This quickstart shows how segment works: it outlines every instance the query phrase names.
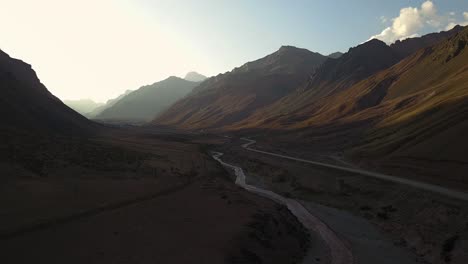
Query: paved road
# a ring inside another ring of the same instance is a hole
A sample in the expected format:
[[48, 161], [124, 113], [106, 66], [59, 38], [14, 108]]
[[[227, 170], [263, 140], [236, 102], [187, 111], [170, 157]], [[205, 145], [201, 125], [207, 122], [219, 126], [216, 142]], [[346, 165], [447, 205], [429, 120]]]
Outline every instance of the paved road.
[[[293, 199], [286, 198], [274, 192], [246, 184], [246, 175], [240, 167], [229, 164], [221, 160], [222, 153], [218, 152], [214, 152], [212, 157], [224, 166], [232, 169], [235, 171], [236, 179], [236, 184], [253, 193], [266, 197], [286, 206], [299, 220], [308, 231], [319, 234], [330, 250], [331, 256], [331, 264], [351, 264], [354, 262], [352, 252], [340, 238], [324, 223], [319, 219], [313, 215], [297, 201]], [[254, 144], [252, 143], [246, 143], [248, 144]]]
[[241, 138], [248, 142], [242, 145], [242, 147], [250, 151], [264, 154], [277, 157], [311, 164], [319, 166], [353, 173], [371, 177], [402, 184], [406, 185], [420, 189], [437, 193], [446, 196], [466, 201], [468, 201], [468, 193], [458, 191], [446, 188], [431, 184], [416, 181], [398, 177], [359, 169], [340, 166], [298, 158], [293, 157], [270, 152], [258, 150], [250, 147], [251, 145], [256, 143], [257, 141], [245, 138]]

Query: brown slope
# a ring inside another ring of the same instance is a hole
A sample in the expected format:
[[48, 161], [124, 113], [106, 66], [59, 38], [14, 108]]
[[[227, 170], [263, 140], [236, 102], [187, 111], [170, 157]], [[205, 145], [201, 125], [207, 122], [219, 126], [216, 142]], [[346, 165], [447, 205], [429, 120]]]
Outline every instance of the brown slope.
[[[383, 101], [383, 105], [397, 106], [393, 112], [387, 113], [370, 136], [385, 137], [390, 130], [393, 134], [393, 140], [388, 139], [384, 142], [376, 142], [368, 143], [366, 148], [370, 149], [374, 146], [386, 153], [391, 150], [399, 155], [412, 153], [416, 154], [418, 148], [427, 148], [424, 153], [434, 158], [438, 156], [457, 160], [466, 159], [460, 150], [468, 148], [468, 141], [463, 135], [468, 133], [468, 127], [466, 123], [468, 115], [468, 28], [466, 28], [446, 41], [430, 48], [420, 51], [412, 57], [420, 56], [419, 62], [409, 69], [397, 68], [392, 69], [394, 74], [398, 75], [398, 79], [388, 90]], [[451, 134], [451, 137], [441, 136]], [[425, 154], [420, 151], [418, 155]]]
[[[273, 105], [258, 112], [249, 118], [231, 126], [232, 129], [252, 128], [262, 127], [267, 128], [295, 129], [332, 123], [351, 114], [380, 104], [384, 99], [388, 99], [413, 93], [431, 85], [439, 79], [444, 78], [457, 69], [453, 68], [442, 68], [425, 58], [433, 51], [429, 48], [422, 49], [392, 67], [387, 66], [398, 60], [400, 56], [382, 42], [373, 40], [354, 48], [337, 60], [329, 59], [318, 69], [316, 74], [308, 83], [305, 89], [299, 90], [286, 96]], [[451, 31], [432, 34], [400, 43], [400, 47], [407, 45], [406, 47], [424, 46], [431, 42], [440, 42], [440, 39], [446, 36], [452, 36], [461, 30], [455, 29]], [[436, 74], [427, 74], [429, 69], [433, 70]], [[420, 85], [413, 85], [416, 81]]]
[[[438, 45], [420, 50], [388, 69], [380, 72], [352, 86], [348, 89], [333, 96], [329, 96], [306, 107], [290, 113], [279, 118], [279, 122], [287, 120], [299, 120], [290, 125], [296, 128], [329, 124], [336, 122], [352, 122], [369, 118], [382, 117], [380, 126], [389, 125], [408, 119], [437, 106], [441, 103], [450, 100], [459, 100], [465, 97], [467, 83], [466, 78], [468, 66], [465, 40], [468, 28]], [[296, 97], [306, 97], [299, 93]]]
[[250, 62], [225, 74], [210, 78], [194, 89], [190, 95], [177, 103], [155, 120], [155, 123], [193, 129], [212, 128], [217, 128], [237, 122], [246, 118], [255, 111], [273, 103], [295, 89], [306, 80], [309, 74], [326, 59], [326, 57], [310, 51], [289, 46], [283, 46], [276, 52], [256, 61]]
[[350, 158], [368, 165], [377, 164], [393, 174], [413, 176], [419, 174], [432, 176], [434, 181], [453, 185], [462, 184], [468, 186], [466, 175], [468, 168], [468, 159], [464, 153], [468, 146], [468, 71], [468, 27], [437, 45], [420, 50], [392, 67], [376, 74], [333, 96], [325, 98], [311, 107], [294, 112], [273, 121], [283, 127], [286, 122], [291, 122], [287, 127], [296, 129], [275, 139], [287, 143], [289, 147], [296, 142], [298, 147], [324, 151], [346, 151]]
[[372, 40], [351, 49], [348, 52], [337, 59], [329, 59], [324, 62], [309, 79], [306, 83], [302, 84], [300, 88], [282, 98], [267, 108], [256, 112], [255, 114], [244, 120], [236, 124], [232, 124], [229, 128], [233, 129], [252, 128], [262, 127], [267, 128], [293, 128], [298, 123], [306, 120], [312, 115], [318, 115], [323, 107], [326, 98], [332, 97], [347, 89], [362, 80], [372, 75], [393, 65], [398, 61], [398, 57], [389, 46], [378, 40]]
[[2, 118], [2, 130], [22, 130], [37, 133], [49, 133], [76, 134], [89, 133], [95, 129], [96, 125], [71, 109], [50, 93], [40, 81], [31, 66], [19, 60], [11, 58], [7, 54], [0, 50], [0, 87], [2, 95], [0, 99], [0, 115]]

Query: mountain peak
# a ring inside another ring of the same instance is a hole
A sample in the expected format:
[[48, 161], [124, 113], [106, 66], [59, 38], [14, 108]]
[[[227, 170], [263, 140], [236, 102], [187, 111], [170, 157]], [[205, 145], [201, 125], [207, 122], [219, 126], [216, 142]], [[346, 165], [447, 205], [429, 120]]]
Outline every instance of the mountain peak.
[[310, 50], [289, 45], [284, 45], [280, 47], [277, 52], [273, 53], [274, 54], [281, 54], [279, 55], [286, 54], [318, 54], [318, 53], [310, 51]]
[[316, 93], [322, 96], [341, 91], [361, 80], [381, 70], [389, 67], [397, 62], [397, 57], [391, 48], [383, 42], [377, 39], [373, 39], [354, 47], [350, 48], [348, 52], [335, 59], [328, 59], [317, 70], [309, 81], [306, 89], [316, 88]]
[[195, 82], [199, 82], [203, 81], [208, 78], [207, 77], [194, 71], [191, 71], [186, 74], [184, 78], [185, 80]]
[[164, 80], [178, 80], [182, 79], [182, 78], [175, 76], [170, 76]]
[[386, 49], [390, 47], [384, 42], [380, 40], [376, 39], [372, 39], [370, 40], [350, 49], [350, 51], [353, 50], [359, 49], [376, 48], [382, 48]]
[[299, 50], [302, 48], [294, 47], [296, 46], [286, 45], [282, 45], [279, 49], [278, 51], [282, 51], [293, 50]]
[[329, 54], [327, 57], [331, 58], [336, 59], [342, 56], [344, 54], [341, 52], [336, 52]]

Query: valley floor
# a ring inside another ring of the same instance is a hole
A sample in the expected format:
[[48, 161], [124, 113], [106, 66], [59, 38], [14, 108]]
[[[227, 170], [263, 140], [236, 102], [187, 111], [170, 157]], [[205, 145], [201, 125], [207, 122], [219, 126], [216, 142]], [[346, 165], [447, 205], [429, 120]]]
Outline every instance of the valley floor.
[[468, 257], [466, 253], [468, 248], [468, 207], [465, 201], [450, 198], [403, 185], [330, 169], [250, 151], [240, 147], [245, 141], [229, 138], [224, 145], [220, 146], [218, 150], [225, 153], [224, 160], [241, 167], [246, 171], [248, 184], [262, 187], [302, 201], [313, 213], [324, 221], [333, 229], [350, 242], [357, 263], [464, 263]]
[[3, 145], [1, 166], [0, 203], [2, 210], [0, 220], [0, 259], [2, 263], [240, 263], [292, 263], [301, 259], [309, 243], [309, 239], [301, 224], [284, 208], [267, 199], [246, 192], [231, 181], [226, 171], [187, 136], [176, 136], [164, 133], [131, 132], [105, 136], [90, 140], [73, 142], [69, 139], [35, 139], [28, 142], [11, 140], [11, 146]]
[[[0, 259], [6, 263], [196, 263], [330, 263], [330, 250], [319, 234], [307, 232], [302, 224], [286, 208], [270, 200], [248, 192], [234, 184], [235, 176], [210, 157], [210, 151], [224, 152], [223, 160], [245, 170], [247, 183], [299, 201], [313, 215], [323, 222], [345, 242], [352, 252], [355, 263], [447, 263], [464, 264], [468, 256], [468, 207], [466, 202], [399, 184], [249, 151], [242, 147], [246, 142], [238, 138], [214, 135], [178, 134], [171, 131], [148, 129], [122, 129], [118, 132], [86, 140], [63, 138], [14, 138], [0, 148], [2, 177], [0, 187], [0, 205], [2, 209], [0, 221]], [[316, 155], [317, 160], [347, 166], [340, 157]], [[286, 153], [276, 146], [269, 146], [277, 152]]]

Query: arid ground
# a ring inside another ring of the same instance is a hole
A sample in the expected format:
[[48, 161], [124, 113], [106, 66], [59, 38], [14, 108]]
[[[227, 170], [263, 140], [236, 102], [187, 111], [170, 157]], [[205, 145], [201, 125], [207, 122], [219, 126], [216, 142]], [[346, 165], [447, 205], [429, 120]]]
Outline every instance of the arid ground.
[[[128, 131], [87, 140], [51, 139], [31, 140], [31, 144], [12, 141], [10, 145], [4, 145], [4, 155], [15, 149], [16, 154], [30, 152], [33, 160], [25, 161], [9, 157], [14, 162], [2, 163], [1, 196], [0, 257], [4, 263], [233, 263], [293, 263], [301, 259], [309, 245], [309, 237], [297, 220], [284, 208], [267, 199], [248, 193], [232, 182], [228, 172], [209, 156], [203, 144], [193, 143], [190, 136], [181, 136], [165, 133], [153, 133]], [[36, 166], [25, 168], [24, 163]]]

